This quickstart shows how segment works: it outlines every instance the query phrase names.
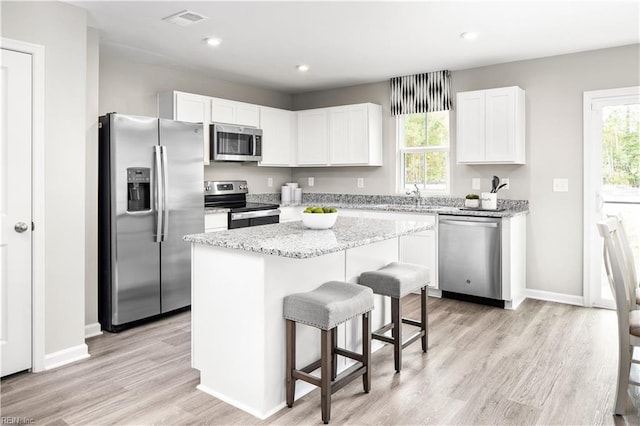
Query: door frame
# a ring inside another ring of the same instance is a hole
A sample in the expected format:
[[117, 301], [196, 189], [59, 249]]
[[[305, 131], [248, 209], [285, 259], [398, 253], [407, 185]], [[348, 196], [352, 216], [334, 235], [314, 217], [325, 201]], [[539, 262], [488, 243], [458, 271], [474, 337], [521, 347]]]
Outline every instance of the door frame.
[[45, 166], [44, 155], [45, 113], [45, 46], [12, 39], [0, 37], [0, 48], [32, 55], [32, 156], [31, 160], [32, 182], [32, 220], [35, 225], [32, 234], [32, 268], [31, 272], [32, 290], [32, 372], [45, 371]]
[[[595, 157], [601, 154], [601, 146], [595, 146], [595, 140], [598, 136], [594, 132], [595, 121], [592, 114], [593, 104], [599, 102], [612, 101], [616, 98], [624, 99], [628, 96], [640, 96], [640, 86], [588, 91], [584, 92], [583, 97], [583, 178], [584, 185], [583, 200], [583, 305], [589, 307], [594, 307], [592, 292], [596, 282], [600, 283], [601, 275], [600, 266], [592, 263], [592, 253], [596, 247], [603, 246], [596, 232], [591, 226], [594, 218], [594, 206], [602, 201], [597, 199], [594, 188], [599, 184], [598, 180], [602, 178], [599, 173], [592, 173], [591, 166]], [[615, 308], [612, 306], [605, 306], [595, 305], [599, 307]]]

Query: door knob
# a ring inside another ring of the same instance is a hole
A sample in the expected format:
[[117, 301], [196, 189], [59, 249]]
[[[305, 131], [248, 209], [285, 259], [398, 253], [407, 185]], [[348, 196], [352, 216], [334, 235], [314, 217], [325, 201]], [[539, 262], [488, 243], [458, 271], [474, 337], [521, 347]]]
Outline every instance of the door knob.
[[19, 222], [15, 224], [14, 229], [16, 232], [21, 233], [22, 233], [28, 230], [29, 228], [29, 227], [26, 223], [22, 222]]

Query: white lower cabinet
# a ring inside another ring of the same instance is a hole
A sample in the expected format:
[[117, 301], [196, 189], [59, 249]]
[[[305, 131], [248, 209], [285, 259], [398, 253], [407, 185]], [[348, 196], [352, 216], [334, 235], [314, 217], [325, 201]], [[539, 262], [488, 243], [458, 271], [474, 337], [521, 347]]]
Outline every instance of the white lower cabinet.
[[433, 229], [413, 234], [400, 237], [399, 258], [399, 262], [404, 262], [417, 264], [428, 267], [431, 273], [430, 288], [438, 288], [438, 278], [437, 235], [436, 214], [422, 214], [410, 213], [347, 209], [340, 209], [339, 214], [344, 216], [355, 217], [361, 217], [394, 220], [405, 220], [426, 222], [433, 225]]
[[526, 280], [526, 215], [519, 215], [515, 216], [502, 218], [501, 233], [502, 267], [502, 293], [506, 309], [516, 309], [525, 298]]
[[204, 232], [215, 232], [223, 230], [227, 230], [227, 213], [212, 213], [208, 214], [205, 214], [205, 228]]

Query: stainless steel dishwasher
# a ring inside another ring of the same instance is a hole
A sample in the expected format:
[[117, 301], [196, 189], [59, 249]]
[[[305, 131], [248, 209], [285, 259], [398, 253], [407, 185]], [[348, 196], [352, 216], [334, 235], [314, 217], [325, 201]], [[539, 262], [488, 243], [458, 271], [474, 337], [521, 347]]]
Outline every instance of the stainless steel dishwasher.
[[469, 216], [440, 215], [438, 233], [439, 245], [439, 284], [444, 296], [459, 298], [455, 295], [467, 295], [499, 301], [502, 296], [501, 263], [501, 218]]

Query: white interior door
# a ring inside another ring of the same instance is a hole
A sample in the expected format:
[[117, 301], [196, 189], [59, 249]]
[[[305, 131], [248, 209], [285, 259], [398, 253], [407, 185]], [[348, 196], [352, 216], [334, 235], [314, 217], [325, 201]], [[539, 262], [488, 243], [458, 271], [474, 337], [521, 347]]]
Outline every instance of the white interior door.
[[0, 73], [0, 251], [0, 318], [1, 376], [32, 368], [32, 312], [31, 308], [32, 276], [32, 208], [31, 204], [32, 184], [31, 180], [32, 148], [32, 55], [1, 49]]
[[585, 92], [584, 102], [585, 135], [585, 191], [584, 195], [585, 217], [585, 251], [584, 258], [585, 284], [584, 289], [586, 305], [615, 308], [609, 284], [603, 269], [602, 242], [596, 229], [596, 223], [611, 213], [622, 213], [626, 230], [637, 259], [640, 254], [640, 148], [640, 87]]

